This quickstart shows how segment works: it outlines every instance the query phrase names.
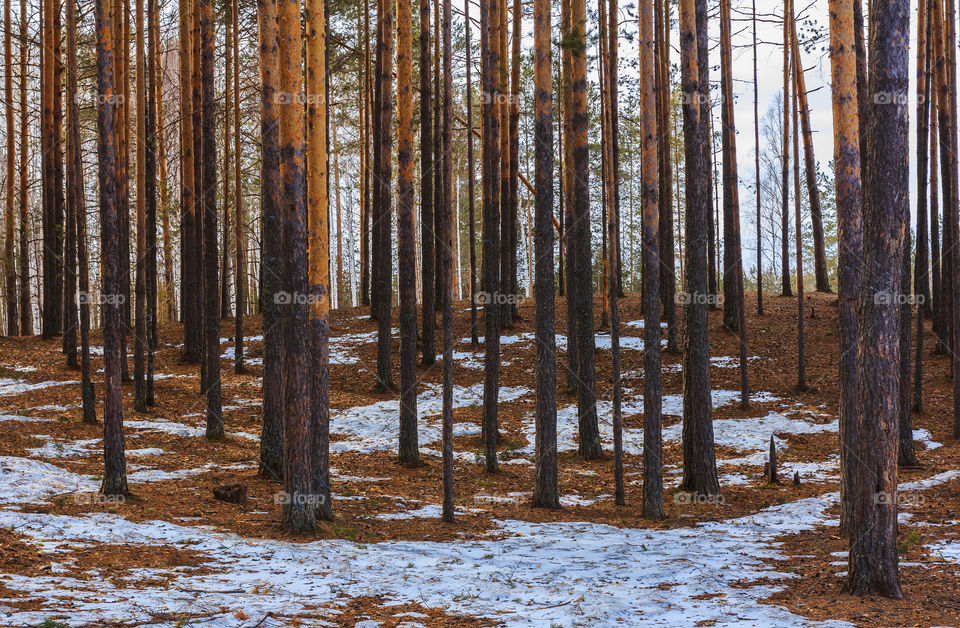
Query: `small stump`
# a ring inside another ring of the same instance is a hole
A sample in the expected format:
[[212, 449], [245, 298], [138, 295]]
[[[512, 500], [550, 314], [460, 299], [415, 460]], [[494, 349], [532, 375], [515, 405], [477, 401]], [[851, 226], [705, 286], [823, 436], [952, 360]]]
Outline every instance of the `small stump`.
[[236, 504], [247, 504], [247, 485], [242, 483], [237, 484], [227, 485], [217, 487], [213, 489], [213, 497], [218, 500]]

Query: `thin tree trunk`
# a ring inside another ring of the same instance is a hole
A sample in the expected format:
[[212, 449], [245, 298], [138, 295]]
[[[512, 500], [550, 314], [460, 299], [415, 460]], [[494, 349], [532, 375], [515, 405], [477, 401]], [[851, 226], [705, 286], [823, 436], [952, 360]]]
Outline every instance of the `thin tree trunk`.
[[195, 154], [195, 130], [193, 70], [194, 66], [193, 17], [193, 0], [180, 0], [180, 100], [181, 122], [180, 126], [181, 174], [181, 228], [182, 250], [181, 277], [181, 305], [183, 310], [184, 338], [183, 360], [187, 362], [199, 362], [202, 343], [199, 323], [201, 314], [198, 307], [202, 285], [202, 274], [197, 271], [201, 263], [196, 245], [199, 235], [196, 231], [198, 202], [196, 197], [195, 166], [196, 158], [200, 156]]
[[756, 1], [752, 1], [753, 50], [754, 104], [755, 176], [756, 208], [756, 241], [757, 277], [757, 315], [763, 315], [763, 284], [762, 251], [761, 214], [762, 210], [761, 195], [760, 148], [759, 132], [758, 85], [757, 37]]
[[472, 72], [471, 37], [471, 21], [468, 15], [464, 17], [466, 58], [466, 107], [468, 183], [468, 206], [470, 265], [471, 344], [475, 348], [479, 345], [478, 330], [477, 301], [476, 244], [476, 236], [474, 176], [473, 115]]
[[239, 374], [245, 372], [244, 363], [243, 321], [246, 305], [246, 243], [243, 231], [245, 222], [242, 187], [241, 157], [240, 108], [240, 99], [239, 14], [238, 0], [233, 0], [232, 12], [233, 24], [233, 43], [235, 63], [233, 79], [234, 94], [233, 111], [235, 133], [234, 138], [234, 191], [235, 213], [234, 223], [235, 259], [235, 319], [234, 342], [234, 371]]
[[796, 95], [799, 101], [799, 121], [803, 138], [805, 174], [814, 245], [815, 279], [816, 290], [820, 292], [832, 292], [830, 285], [827, 268], [822, 214], [819, 189], [817, 183], [816, 163], [814, 158], [811, 126], [803, 66], [801, 62], [795, 15], [791, 15], [793, 65]]
[[146, 301], [147, 352], [146, 359], [146, 402], [149, 407], [155, 405], [154, 371], [158, 330], [157, 325], [157, 224], [157, 137], [158, 133], [157, 114], [156, 84], [157, 72], [156, 64], [159, 33], [159, 11], [158, 0], [146, 0], [147, 25], [149, 40], [146, 53], [147, 57], [146, 136], [146, 178], [145, 182], [146, 206], [146, 279], [145, 283]]
[[[803, 391], [807, 390], [805, 370], [805, 325], [804, 304], [805, 292], [803, 266], [800, 184], [799, 127], [799, 96], [800, 87], [798, 79], [799, 73], [795, 64], [792, 104], [793, 171], [795, 234], [796, 274], [797, 288], [797, 336], [798, 390]], [[792, 26], [794, 22], [793, 15], [793, 0], [788, 0]], [[796, 31], [791, 30], [791, 40], [796, 39]]]
[[422, 261], [421, 266], [421, 281], [423, 321], [423, 352], [422, 361], [424, 365], [433, 365], [436, 359], [435, 338], [435, 317], [432, 313], [435, 309], [435, 247], [438, 235], [434, 230], [435, 221], [433, 199], [434, 170], [433, 155], [433, 140], [430, 41], [430, 0], [420, 0], [420, 48], [419, 52], [420, 76], [420, 163], [421, 173], [420, 200]]
[[930, 301], [929, 256], [927, 220], [927, 201], [930, 107], [931, 85], [930, 87], [931, 27], [932, 20], [928, 16], [928, 0], [920, 0], [918, 8], [917, 97], [917, 233], [916, 256], [914, 275], [914, 295], [917, 305], [916, 350], [914, 374], [914, 384], [912, 408], [918, 412], [922, 412], [922, 363], [924, 339], [924, 320], [931, 312]]
[[12, 37], [10, 0], [4, 0], [4, 25], [5, 29], [4, 42], [4, 86], [6, 125], [6, 192], [4, 217], [5, 235], [4, 263], [7, 336], [15, 336], [19, 334], [19, 322], [17, 312], [17, 279], [15, 269], [14, 213], [13, 208], [15, 177], [14, 173], [15, 145], [13, 115], [12, 64]]
[[[578, 377], [579, 364], [578, 357], [577, 324], [577, 299], [578, 281], [576, 275], [577, 269], [575, 260], [578, 245], [573, 204], [574, 188], [572, 137], [572, 52], [569, 46], [561, 46], [562, 90], [561, 106], [564, 143], [561, 159], [563, 166], [563, 188], [565, 212], [564, 217], [564, 232], [566, 240], [566, 270], [567, 342], [567, 388], [572, 392], [576, 392], [579, 384]], [[561, 0], [562, 40], [567, 41], [572, 36], [571, 13], [571, 4], [573, 0]]]
[[28, 221], [29, 187], [27, 172], [29, 156], [27, 97], [27, 87], [28, 27], [26, 2], [20, 2], [20, 35], [21, 39], [19, 61], [19, 116], [20, 146], [18, 179], [19, 183], [19, 228], [18, 273], [20, 286], [19, 299], [19, 333], [25, 336], [33, 334], [33, 324], [29, 256], [29, 225]]
[[146, 118], [144, 114], [146, 110], [144, 0], [136, 0], [135, 13], [135, 53], [136, 75], [135, 83], [136, 99], [136, 239], [135, 310], [134, 367], [134, 410], [141, 413], [146, 412], [146, 326], [146, 196], [145, 192], [146, 176]]
[[790, 27], [792, 10], [790, 0], [786, 0], [785, 5], [783, 25], [783, 124], [782, 164], [781, 181], [782, 202], [781, 219], [781, 296], [788, 297], [793, 296], [790, 274], [789, 249], [789, 211], [790, 195], [789, 191], [790, 179], [789, 171], [790, 167], [790, 127], [791, 73], [790, 52], [791, 32]]

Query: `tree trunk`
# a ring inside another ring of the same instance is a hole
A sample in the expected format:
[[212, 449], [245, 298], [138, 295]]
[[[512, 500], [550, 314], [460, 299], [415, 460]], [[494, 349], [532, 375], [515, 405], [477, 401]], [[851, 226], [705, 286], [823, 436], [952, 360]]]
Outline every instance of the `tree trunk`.
[[392, 284], [392, 239], [391, 235], [392, 211], [391, 207], [392, 149], [392, 115], [393, 111], [392, 66], [394, 47], [393, 1], [381, 0], [379, 14], [378, 27], [380, 34], [378, 53], [380, 58], [378, 126], [379, 156], [379, 166], [376, 178], [379, 185], [379, 194], [375, 195], [377, 229], [375, 292], [377, 296], [378, 341], [377, 362], [377, 385], [382, 390], [392, 390], [394, 386], [391, 364], [391, 306]]
[[283, 349], [287, 342], [283, 326], [286, 316], [281, 314], [281, 292], [285, 287], [283, 283], [283, 222], [281, 214], [281, 180], [280, 176], [278, 98], [283, 93], [279, 89], [277, 0], [258, 0], [258, 23], [261, 88], [261, 192], [263, 249], [262, 292], [264, 337], [263, 395], [263, 423], [260, 446], [259, 476], [271, 480], [281, 480], [283, 472], [283, 412], [285, 408], [283, 397], [284, 378], [282, 370], [286, 363]]
[[146, 104], [145, 64], [144, 0], [136, 0], [135, 15], [135, 26], [136, 30], [135, 51], [136, 77], [135, 81], [136, 101], [136, 262], [135, 289], [134, 410], [141, 413], [146, 412], [146, 327], [146, 195], [145, 191], [146, 177]]
[[914, 384], [912, 408], [918, 412], [922, 412], [922, 362], [925, 330], [924, 325], [925, 318], [931, 313], [930, 301], [929, 256], [927, 220], [927, 209], [930, 102], [931, 91], [930, 87], [931, 19], [929, 19], [928, 0], [919, 0], [918, 9], [917, 96], [917, 232], [916, 259], [914, 273], [914, 295], [917, 307], [916, 350], [914, 374]]
[[840, 392], [839, 427], [840, 453], [841, 533], [848, 533], [851, 525], [854, 474], [857, 448], [857, 361], [856, 346], [858, 330], [857, 301], [860, 291], [860, 260], [862, 245], [859, 127], [853, 4], [858, 0], [830, 0], [831, 65], [834, 144], [834, 159], [837, 215], [838, 251], [839, 387]]
[[283, 305], [284, 357], [283, 375], [284, 387], [284, 502], [282, 506], [282, 529], [293, 532], [312, 531], [315, 527], [315, 508], [312, 502], [315, 461], [311, 399], [312, 381], [312, 344], [308, 313], [309, 305], [308, 260], [304, 122], [304, 103], [297, 97], [303, 84], [301, 20], [299, 3], [284, 0], [277, 5], [278, 43], [279, 56], [276, 100], [278, 104], [280, 160], [282, 171], [283, 277], [284, 289], [276, 298]]
[[684, 312], [687, 337], [683, 362], [683, 470], [682, 490], [708, 496], [719, 494], [714, 445], [710, 378], [707, 305], [708, 298], [707, 273], [707, 241], [710, 235], [705, 226], [711, 209], [709, 202], [710, 170], [704, 158], [703, 142], [706, 125], [701, 104], [706, 102], [698, 62], [698, 15], [695, 4], [705, 0], [680, 0], [681, 69], [683, 100], [685, 171], [691, 174], [686, 177], [686, 218], [685, 222], [686, 258]]
[[[413, 467], [419, 465], [417, 421], [417, 392], [416, 353], [417, 337], [415, 255], [414, 185], [412, 91], [411, 81], [412, 69], [412, 42], [410, 2], [400, 2], [397, 6], [397, 96], [398, 152], [397, 214], [399, 287], [400, 302], [399, 321], [401, 345], [400, 356], [400, 375], [399, 460], [402, 465]], [[425, 307], [424, 320], [433, 320], [433, 310]], [[425, 295], [433, 288], [424, 274]], [[421, 2], [421, 26], [424, 19], [423, 6]], [[428, 352], [435, 358], [434, 350], [431, 345]], [[423, 43], [421, 43], [421, 61], [423, 57]], [[425, 265], [433, 259], [425, 257]], [[425, 357], [427, 348], [425, 329]], [[428, 233], [429, 238], [435, 237]]]
[[535, 273], [536, 365], [536, 425], [535, 482], [533, 500], [535, 506], [555, 509], [559, 508], [557, 453], [555, 337], [554, 322], [555, 314], [553, 250], [553, 195], [554, 178], [552, 53], [551, 46], [551, 10], [549, 0], [537, 0], [534, 4], [535, 158]]
[[788, 297], [793, 296], [791, 283], [789, 255], [789, 211], [790, 195], [789, 190], [790, 180], [789, 176], [790, 162], [790, 125], [791, 79], [790, 46], [791, 39], [790, 20], [790, 13], [793, 9], [787, 9], [789, 4], [785, 3], [783, 30], [783, 132], [781, 186], [782, 200], [781, 223], [781, 296]]
[[598, 459], [602, 454], [596, 406], [595, 342], [593, 308], [591, 237], [589, 225], [590, 206], [589, 189], [588, 116], [586, 72], [586, 9], [584, 0], [571, 0], [570, 14], [571, 70], [571, 85], [570, 138], [572, 162], [571, 173], [573, 184], [572, 212], [575, 225], [571, 235], [576, 243], [575, 274], [578, 285], [575, 292], [577, 357], [577, 381], [579, 440], [579, 452], [585, 459]]
[[419, 53], [420, 75], [420, 158], [421, 174], [420, 197], [421, 231], [421, 248], [422, 252], [421, 275], [423, 321], [423, 364], [427, 366], [434, 364], [436, 358], [435, 339], [435, 317], [432, 313], [435, 309], [435, 247], [437, 236], [434, 230], [435, 221], [433, 199], [434, 168], [432, 147], [433, 140], [430, 43], [430, 0], [420, 0], [420, 49]]
[[803, 138], [805, 173], [809, 207], [813, 234], [816, 290], [820, 292], [832, 292], [828, 275], [825, 248], [823, 223], [819, 189], [817, 183], [816, 163], [814, 158], [811, 126], [803, 66], [801, 60], [795, 20], [797, 16], [791, 15], [793, 66], [795, 78], [795, 90], [799, 103], [799, 120]]
[[13, 206], [15, 181], [14, 168], [15, 151], [14, 146], [12, 71], [12, 37], [10, 0], [4, 0], [4, 23], [5, 27], [4, 46], [4, 85], [6, 124], [6, 192], [4, 217], [5, 233], [4, 264], [7, 336], [15, 336], [19, 334], [19, 322], [17, 312], [17, 279], [15, 270], [14, 233], [14, 215]]
[[128, 494], [124, 448], [121, 376], [120, 369], [120, 337], [122, 333], [122, 304], [118, 298], [120, 271], [118, 220], [116, 204], [114, 111], [115, 94], [113, 90], [115, 61], [110, 28], [108, 0], [95, 0], [97, 68], [98, 171], [101, 226], [102, 283], [104, 326], [104, 456], [105, 466], [101, 489], [103, 495], [124, 495]]
[[[797, 295], [797, 328], [798, 346], [797, 351], [798, 373], [798, 390], [803, 391], [807, 390], [805, 371], [805, 343], [804, 296], [805, 292], [803, 268], [800, 184], [799, 125], [799, 93], [802, 88], [800, 84], [800, 67], [794, 54], [794, 76], [792, 104], [793, 169], [795, 240]], [[797, 37], [795, 26], [794, 9], [793, 0], [788, 0], [790, 22], [791, 26], [791, 40], [794, 50]]]
[[216, 155], [216, 106], [214, 90], [214, 74], [215, 70], [214, 47], [213, 0], [200, 0], [199, 9], [200, 27], [201, 85], [202, 114], [201, 133], [203, 146], [202, 179], [204, 193], [202, 199], [204, 248], [203, 261], [206, 288], [204, 292], [205, 305], [204, 336], [206, 375], [206, 438], [219, 439], [224, 437], [221, 401], [220, 355], [219, 325], [220, 317], [220, 299], [216, 288], [219, 277], [217, 247], [217, 221], [216, 194], [217, 190]]
[[199, 235], [196, 231], [197, 219], [197, 204], [195, 174], [195, 146], [193, 65], [194, 48], [193, 37], [193, 0], [180, 0], [180, 109], [181, 113], [180, 138], [181, 162], [181, 234], [182, 252], [181, 275], [181, 304], [183, 312], [184, 334], [184, 345], [183, 360], [187, 362], [199, 362], [201, 348], [199, 299], [202, 288], [202, 274], [196, 271], [200, 266], [196, 243]]
[[485, 366], [482, 428], [485, 444], [485, 462], [488, 473], [498, 471], [496, 448], [498, 431], [497, 421], [499, 374], [499, 358], [500, 308], [492, 297], [500, 291], [500, 138], [501, 128], [496, 101], [500, 93], [497, 74], [501, 66], [499, 39], [500, 25], [500, 4], [506, 0], [480, 0], [482, 74], [483, 82], [481, 102], [483, 121], [482, 143], [483, 181], [483, 226], [482, 283], [485, 299], [484, 315], [485, 323]]
[[854, 484], [854, 512], [850, 540], [848, 590], [856, 596], [878, 595], [901, 599], [898, 569], [897, 528], [897, 454], [900, 372], [900, 311], [895, 298], [905, 292], [903, 266], [907, 209], [909, 205], [908, 130], [907, 108], [898, 103], [907, 94], [909, 65], [909, 3], [901, 1], [873, 4], [870, 13], [869, 77], [870, 111], [866, 134], [867, 147], [864, 180], [862, 290], [859, 301], [858, 359], [858, 458]]
[[466, 107], [468, 183], [468, 211], [469, 229], [470, 275], [471, 345], [475, 348], [479, 345], [478, 330], [477, 301], [476, 252], [476, 235], [474, 177], [473, 114], [471, 37], [471, 21], [468, 16], [464, 18], [466, 57]]
[[658, 252], [660, 257], [660, 292], [663, 314], [667, 324], [667, 353], [679, 354], [676, 306], [676, 285], [674, 239], [673, 196], [671, 130], [671, 118], [670, 43], [670, 1], [657, 0], [659, 7], [656, 29], [657, 43], [656, 70], [657, 74], [658, 140], [659, 152], [658, 156], [659, 176], [658, 202], [659, 238], [661, 245]]
[[[561, 82], [562, 96], [561, 100], [563, 136], [565, 138], [561, 160], [563, 166], [564, 224], [564, 232], [566, 240], [566, 270], [567, 348], [567, 388], [572, 392], [576, 392], [578, 385], [578, 377], [577, 306], [576, 292], [578, 288], [575, 261], [578, 244], [574, 227], [575, 221], [573, 206], [573, 187], [572, 116], [572, 53], [569, 46], [561, 46], [561, 63], [562, 73]], [[571, 17], [571, 0], [561, 0], [562, 40], [568, 41], [572, 34]]]
[[[442, 323], [444, 343], [443, 350], [442, 452], [443, 464], [443, 488], [442, 521], [449, 523], [454, 522], [453, 438], [453, 370], [452, 271], [453, 264], [452, 251], [452, 162], [453, 158], [452, 147], [452, 11], [451, 0], [443, 0], [442, 36], [443, 40], [443, 92], [444, 96], [442, 113], [443, 181], [442, 280]], [[415, 364], [415, 347], [411, 364]]]
[[755, 167], [756, 217], [757, 300], [757, 315], [763, 315], [763, 284], [761, 214], [762, 210], [761, 197], [760, 146], [759, 133], [758, 85], [757, 38], [756, 1], [752, 1], [753, 51], [754, 107]]
[[[663, 117], [655, 105], [661, 98], [655, 84], [656, 74], [655, 67], [660, 62], [654, 34], [655, 25], [659, 29], [659, 19], [653, 15], [649, 1], [640, 5], [640, 33], [641, 163], [641, 190], [644, 269], [658, 269], [661, 263], [659, 238], [664, 223], [658, 215], [662, 204], [658, 197], [661, 187], [657, 176], [663, 172], [658, 159], [663, 152], [659, 144], [662, 129], [657, 126]], [[644, 335], [644, 439], [643, 484], [643, 516], [659, 521], [665, 517], [663, 503], [663, 467], [661, 421], [662, 400], [660, 338], [660, 289], [664, 274], [646, 270], [643, 275]]]
[[233, 79], [234, 94], [233, 111], [235, 133], [234, 138], [234, 191], [235, 213], [234, 223], [235, 261], [235, 287], [234, 371], [239, 374], [245, 372], [244, 363], [243, 321], [246, 305], [246, 243], [243, 231], [245, 222], [242, 187], [241, 158], [240, 113], [239, 20], [239, 11], [238, 0], [233, 0], [232, 12], [234, 37], [233, 41], [235, 64]]
[[29, 225], [28, 220], [29, 188], [27, 170], [29, 155], [27, 96], [27, 88], [28, 78], [27, 74], [28, 26], [26, 1], [20, 4], [20, 34], [21, 40], [19, 62], [19, 108], [20, 154], [18, 178], [19, 182], [19, 230], [18, 273], [20, 282], [19, 305], [19, 333], [25, 336], [33, 334], [33, 324], [29, 256]]

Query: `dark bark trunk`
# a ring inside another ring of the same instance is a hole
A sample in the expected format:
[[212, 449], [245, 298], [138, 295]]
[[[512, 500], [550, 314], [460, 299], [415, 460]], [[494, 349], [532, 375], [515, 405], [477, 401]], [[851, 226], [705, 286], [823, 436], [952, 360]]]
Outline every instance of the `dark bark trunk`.
[[433, 313], [435, 309], [435, 247], [438, 234], [434, 232], [435, 216], [433, 183], [434, 183], [432, 104], [431, 83], [430, 32], [430, 0], [420, 0], [420, 145], [421, 183], [420, 187], [421, 237], [421, 281], [423, 320], [423, 365], [433, 365], [436, 359], [435, 340], [435, 317]]
[[[859, 300], [858, 361], [858, 459], [854, 482], [853, 521], [850, 537], [848, 588], [853, 595], [878, 595], [902, 599], [898, 571], [897, 527], [897, 471], [896, 464], [899, 416], [900, 340], [900, 309], [891, 295], [902, 295], [907, 287], [902, 284], [907, 210], [909, 205], [907, 108], [899, 102], [908, 93], [909, 3], [902, 1], [873, 4], [870, 16], [870, 61], [869, 92], [872, 96], [866, 134], [867, 147], [864, 177], [862, 292]], [[895, 96], [881, 99], [882, 94]]]
[[685, 172], [698, 174], [686, 178], [687, 205], [685, 226], [686, 258], [684, 313], [687, 337], [683, 361], [683, 470], [682, 490], [708, 496], [719, 494], [714, 447], [710, 377], [707, 308], [707, 241], [711, 235], [703, 227], [711, 210], [709, 202], [710, 172], [704, 159], [703, 142], [706, 125], [702, 104], [706, 102], [700, 79], [697, 31], [700, 27], [695, 3], [705, 4], [705, 0], [682, 0], [680, 5], [681, 53], [685, 163]]

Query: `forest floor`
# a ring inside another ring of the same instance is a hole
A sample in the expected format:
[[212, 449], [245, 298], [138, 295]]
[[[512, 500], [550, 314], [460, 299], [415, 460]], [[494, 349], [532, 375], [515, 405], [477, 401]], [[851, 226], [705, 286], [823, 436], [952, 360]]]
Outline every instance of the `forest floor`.
[[[764, 316], [755, 316], [755, 295], [747, 295], [751, 408], [740, 409], [737, 340], [722, 329], [719, 310], [710, 314], [714, 425], [723, 497], [702, 504], [677, 490], [682, 473], [681, 431], [682, 391], [680, 356], [664, 353], [663, 386], [666, 521], [652, 523], [640, 517], [643, 407], [642, 308], [637, 294], [622, 300], [624, 443], [628, 506], [613, 502], [610, 353], [609, 337], [598, 331], [598, 406], [606, 459], [586, 462], [576, 455], [576, 398], [564, 389], [565, 338], [558, 336], [558, 421], [562, 509], [552, 512], [532, 507], [535, 373], [532, 301], [522, 302], [516, 328], [503, 331], [500, 388], [501, 472], [484, 472], [480, 428], [484, 349], [471, 347], [469, 303], [455, 304], [455, 434], [456, 524], [441, 524], [440, 389], [442, 362], [419, 368], [419, 440], [424, 465], [412, 470], [395, 463], [398, 401], [375, 388], [376, 326], [361, 308], [333, 311], [331, 339], [331, 456], [334, 521], [320, 523], [316, 535], [290, 536], [279, 531], [279, 483], [258, 478], [263, 343], [259, 318], [246, 319], [247, 373], [233, 373], [232, 320], [224, 321], [221, 336], [225, 440], [206, 441], [197, 365], [180, 363], [182, 329], [176, 324], [160, 326], [155, 406], [143, 415], [132, 411], [132, 384], [125, 384], [124, 411], [130, 499], [119, 501], [97, 498], [102, 462], [102, 427], [81, 423], [79, 372], [65, 367], [59, 340], [0, 338], [0, 625], [402, 626], [807, 625], [960, 625], [960, 447], [952, 437], [952, 391], [947, 358], [933, 354], [929, 330], [924, 351], [924, 412], [913, 417], [920, 467], [901, 470], [900, 538], [904, 601], [854, 598], [843, 593], [847, 541], [838, 535], [837, 330], [835, 295], [809, 294], [805, 304], [808, 390], [797, 389], [796, 300], [767, 297]], [[771, 435], [777, 443], [782, 485], [767, 485], [762, 471]], [[247, 505], [214, 500], [215, 486], [246, 483]], [[102, 377], [97, 374], [98, 415], [102, 420]], [[94, 355], [94, 370], [102, 369], [102, 355]], [[394, 365], [400, 340], [394, 330]]]

